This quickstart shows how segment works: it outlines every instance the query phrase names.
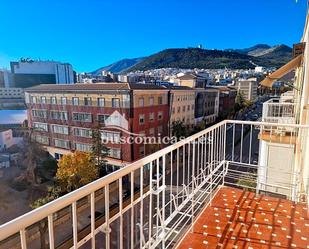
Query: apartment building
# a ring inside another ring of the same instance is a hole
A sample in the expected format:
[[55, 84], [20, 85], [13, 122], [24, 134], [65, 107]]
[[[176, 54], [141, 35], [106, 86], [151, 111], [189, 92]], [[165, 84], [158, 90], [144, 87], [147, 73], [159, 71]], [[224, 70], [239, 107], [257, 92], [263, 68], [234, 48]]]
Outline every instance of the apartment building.
[[[306, 199], [305, 194], [309, 189], [309, 134], [308, 127], [309, 123], [308, 108], [309, 100], [308, 96], [309, 88], [309, 48], [308, 46], [309, 38], [308, 15], [306, 24], [300, 46], [296, 43], [297, 50], [290, 62], [280, 68], [265, 78], [261, 83], [263, 86], [270, 87], [278, 80], [295, 69], [295, 77], [293, 90], [283, 95], [278, 99], [272, 99], [264, 104], [263, 109], [262, 120], [266, 122], [271, 122], [281, 124], [289, 124], [296, 127], [281, 127], [276, 129], [276, 135], [271, 137], [269, 129], [265, 128], [260, 134], [260, 146], [259, 163], [268, 166], [260, 177], [262, 180], [268, 179], [268, 184], [279, 184], [286, 186], [295, 185], [300, 181], [299, 189], [293, 190]], [[290, 190], [288, 188], [280, 190], [280, 194], [286, 196], [290, 194]], [[278, 173], [268, 170], [270, 167], [281, 173]], [[302, 125], [304, 128], [296, 128], [297, 125]], [[271, 189], [266, 185], [265, 190]], [[299, 175], [298, 179], [295, 175]]]
[[193, 88], [203, 88], [206, 86], [207, 80], [206, 78], [200, 76], [193, 73], [187, 73], [181, 76], [176, 79], [176, 83], [180, 86], [185, 86]]
[[230, 113], [233, 109], [235, 105], [235, 101], [237, 93], [237, 91], [235, 88], [224, 86], [213, 86], [213, 88], [218, 89], [220, 93], [219, 96], [219, 113]]
[[256, 78], [251, 78], [247, 79], [240, 79], [236, 82], [235, 86], [237, 90], [238, 93], [242, 94], [245, 99], [247, 100], [254, 101], [257, 97], [257, 91], [258, 83]]
[[167, 88], [171, 91], [169, 91], [170, 95], [170, 125], [177, 121], [181, 121], [182, 123], [188, 127], [192, 127], [195, 123], [194, 112], [195, 114], [195, 90], [189, 87], [174, 86], [170, 86]]
[[122, 166], [139, 158], [144, 156], [147, 152], [143, 144], [131, 143], [120, 143], [120, 138], [126, 139], [143, 134], [157, 136], [165, 136], [168, 131], [168, 90], [162, 87], [152, 85], [120, 83], [116, 84], [112, 83], [97, 83], [95, 84], [55, 85], [41, 85], [32, 87], [25, 90], [26, 102], [28, 110], [28, 114], [29, 126], [35, 129], [35, 136], [38, 142], [44, 145], [51, 155], [58, 158], [75, 150], [79, 150], [88, 152], [91, 151], [92, 137], [91, 133], [92, 129], [100, 129], [102, 141], [107, 141], [106, 145], [110, 150], [110, 154], [108, 160], [110, 165]]
[[200, 88], [196, 88], [195, 91], [195, 123], [198, 123], [204, 120], [205, 124], [210, 124], [215, 122], [219, 112], [219, 89], [209, 88], [204, 89]]

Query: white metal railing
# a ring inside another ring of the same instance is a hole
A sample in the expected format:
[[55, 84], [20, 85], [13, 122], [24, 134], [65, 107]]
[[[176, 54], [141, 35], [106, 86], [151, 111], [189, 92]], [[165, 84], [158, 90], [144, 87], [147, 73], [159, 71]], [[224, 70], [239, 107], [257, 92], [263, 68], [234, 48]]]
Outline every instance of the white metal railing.
[[[274, 195], [285, 193], [285, 197], [297, 201], [299, 185], [299, 171], [283, 172], [286, 176], [279, 180], [275, 173], [269, 174], [269, 165], [258, 163], [260, 147], [259, 137], [264, 126], [278, 128], [279, 126], [288, 127], [293, 130], [295, 136], [301, 136], [308, 133], [308, 126], [284, 124], [242, 121], [230, 121], [226, 120], [148, 156], [39, 208], [0, 226], [0, 248], [29, 248], [34, 249], [44, 247], [51, 248], [171, 248], [179, 239], [185, 230], [191, 226], [195, 218], [204, 206], [208, 204], [221, 186], [226, 185]], [[282, 135], [268, 131], [268, 135], [278, 141]], [[295, 146], [295, 139], [290, 139], [291, 146]]]
[[271, 99], [263, 104], [263, 106], [262, 121], [265, 122], [287, 124], [296, 124], [297, 122], [297, 107], [296, 103], [285, 102], [281, 102], [279, 98], [275, 99], [276, 98], [272, 99]]

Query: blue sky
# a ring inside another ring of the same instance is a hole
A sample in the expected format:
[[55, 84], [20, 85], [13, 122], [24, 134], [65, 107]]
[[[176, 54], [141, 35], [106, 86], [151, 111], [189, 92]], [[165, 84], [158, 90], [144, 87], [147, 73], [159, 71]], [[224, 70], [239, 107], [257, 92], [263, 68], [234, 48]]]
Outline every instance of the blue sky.
[[1, 11], [0, 16], [1, 29], [0, 44], [0, 67], [8, 67], [8, 61], [25, 57], [55, 60], [70, 62], [77, 71], [91, 71], [123, 58], [131, 58], [149, 55], [166, 48], [175, 48], [193, 46], [200, 44], [209, 49], [240, 48], [251, 46], [258, 43], [266, 43], [271, 45], [280, 44], [291, 45], [300, 40], [306, 15], [306, 0], [276, 0], [131, 0], [0, 0]]

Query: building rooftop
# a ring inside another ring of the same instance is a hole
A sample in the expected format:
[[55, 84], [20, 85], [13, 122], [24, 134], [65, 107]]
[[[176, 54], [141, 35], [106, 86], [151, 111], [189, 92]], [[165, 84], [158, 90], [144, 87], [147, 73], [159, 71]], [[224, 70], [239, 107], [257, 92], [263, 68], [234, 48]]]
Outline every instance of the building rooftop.
[[172, 86], [165, 86], [167, 89], [172, 90], [195, 90], [193, 88], [186, 86], [174, 86], [170, 85]]
[[253, 249], [258, 248], [309, 248], [309, 214], [305, 205], [297, 204], [288, 200], [261, 195], [256, 195], [255, 193], [238, 189], [227, 187], [221, 187], [210, 204], [201, 213], [193, 225], [193, 230], [189, 230], [177, 247], [178, 249], [199, 248], [249, 248]]
[[53, 91], [57, 92], [68, 91], [90, 91], [111, 90], [145, 90], [143, 89], [152, 90], [166, 90], [166, 88], [162, 86], [160, 86], [149, 84], [126, 83], [93, 83], [89, 84], [86, 83], [82, 84], [42, 84], [28, 88], [24, 91], [29, 92], [38, 92]]

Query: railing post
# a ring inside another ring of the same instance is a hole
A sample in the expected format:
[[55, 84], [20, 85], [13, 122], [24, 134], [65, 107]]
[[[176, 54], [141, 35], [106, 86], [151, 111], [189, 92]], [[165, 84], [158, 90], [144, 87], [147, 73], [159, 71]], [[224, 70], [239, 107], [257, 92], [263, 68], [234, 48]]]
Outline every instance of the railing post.
[[90, 200], [91, 214], [91, 243], [92, 249], [95, 249], [96, 245], [95, 247], [95, 192], [93, 192], [92, 191]]
[[48, 217], [48, 223], [49, 239], [49, 247], [50, 249], [54, 249], [54, 236], [53, 221], [53, 214], [50, 214]]
[[196, 141], [194, 139], [193, 144], [193, 151], [192, 155], [193, 153], [192, 164], [192, 207], [191, 205], [192, 211], [191, 209], [192, 214], [190, 215], [192, 215], [191, 220], [191, 231], [193, 232], [194, 215], [194, 199], [195, 177], [195, 158], [196, 160], [195, 153], [195, 145]]

